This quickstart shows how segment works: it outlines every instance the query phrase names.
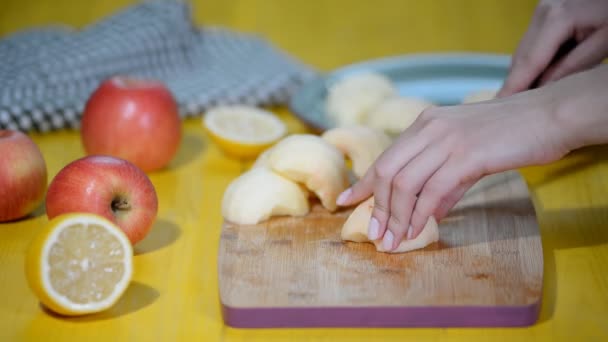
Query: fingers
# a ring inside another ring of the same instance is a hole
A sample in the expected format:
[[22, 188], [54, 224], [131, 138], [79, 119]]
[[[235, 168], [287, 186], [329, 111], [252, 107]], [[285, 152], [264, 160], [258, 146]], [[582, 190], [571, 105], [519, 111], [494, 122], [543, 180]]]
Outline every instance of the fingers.
[[541, 85], [557, 80], [573, 73], [587, 69], [601, 63], [604, 58], [608, 57], [608, 25], [596, 31], [590, 35], [568, 54], [556, 63], [547, 69], [540, 81]]
[[420, 137], [416, 134], [422, 125], [418, 119], [410, 128], [401, 134], [394, 144], [381, 154], [375, 162], [360, 180], [351, 187], [338, 196], [337, 204], [341, 206], [351, 205], [367, 199], [374, 193], [375, 198], [375, 203], [388, 208], [388, 198], [377, 198], [378, 194], [374, 192], [374, 188], [379, 188], [379, 183], [390, 185], [395, 174], [411, 159], [424, 149], [429, 139], [423, 135]]
[[368, 171], [363, 177], [352, 186], [344, 191], [338, 196], [336, 200], [336, 204], [340, 206], [346, 206], [357, 203], [365, 199], [370, 197], [373, 192], [374, 180], [374, 175]]
[[415, 238], [423, 229], [430, 216], [436, 215], [436, 219], [440, 220], [447, 212], [481, 176], [473, 163], [461, 160], [448, 160], [425, 184], [419, 196], [415, 206], [411, 222], [412, 228], [411, 238]]
[[385, 151], [370, 168], [359, 182], [355, 183], [352, 187], [341, 194], [336, 201], [338, 205], [349, 205], [359, 202], [368, 198], [373, 194], [374, 198], [374, 206], [368, 228], [368, 236], [370, 240], [376, 240], [385, 237], [389, 246], [394, 240], [393, 232], [384, 237], [390, 215], [391, 205], [391, 185], [395, 176], [401, 169], [405, 165], [421, 151], [425, 148], [427, 139], [422, 138], [412, 139], [410, 137], [412, 133], [405, 132], [398, 140], [395, 144]]
[[[414, 155], [423, 149], [423, 145], [418, 149], [407, 148], [409, 143], [400, 137], [396, 142], [377, 158], [373, 165], [367, 171], [362, 178], [353, 185], [338, 196], [336, 203], [341, 206], [345, 206], [354, 204], [369, 198], [372, 194], [376, 184], [379, 180], [382, 181], [386, 178], [392, 179], [392, 176], [397, 173], [403, 164], [399, 164], [407, 161]], [[380, 205], [383, 205], [382, 198]], [[376, 197], [375, 201], [379, 200]]]
[[538, 11], [535, 15], [536, 20], [533, 24], [520, 45], [516, 54], [513, 59], [511, 70], [503, 86], [497, 96], [502, 97], [511, 95], [515, 93], [529, 89], [531, 85], [542, 73], [547, 67], [562, 44], [565, 41], [573, 35], [573, 22], [566, 17], [562, 11], [558, 10], [551, 10], [549, 11]]
[[525, 33], [518, 45], [518, 46], [512, 60], [508, 76], [502, 87], [497, 94], [498, 98], [510, 95], [518, 91], [518, 79], [513, 79], [513, 72], [519, 66], [515, 63], [520, 60], [525, 52], [530, 50], [533, 43], [536, 40], [544, 19], [544, 13], [537, 8], [528, 29]]
[[433, 146], [428, 147], [403, 168], [394, 178], [392, 184], [392, 190], [390, 202], [390, 215], [387, 225], [387, 230], [384, 236], [383, 243], [384, 250], [392, 250], [398, 246], [401, 241], [410, 230], [410, 219], [418, 194], [425, 183], [445, 161], [447, 157], [449, 149], [444, 146], [438, 144]]
[[[396, 241], [392, 231], [385, 235], [387, 224], [390, 218], [391, 202], [391, 185], [396, 174], [406, 165], [424, 149], [429, 139], [425, 134], [417, 134], [424, 129], [422, 115], [407, 131], [403, 132], [394, 144], [385, 151], [381, 155], [365, 174], [361, 180], [342, 193], [336, 201], [338, 205], [347, 205], [357, 203], [374, 195], [374, 206], [368, 228], [368, 236], [370, 240], [376, 240], [383, 238], [390, 247]], [[404, 232], [399, 232], [400, 240]]]
[[[368, 231], [368, 235], [371, 240], [375, 240], [383, 237], [389, 220], [391, 207], [392, 186], [394, 179], [398, 172], [422, 151], [424, 150], [426, 144], [424, 143], [425, 139], [419, 138], [417, 139], [403, 139], [403, 141], [395, 145], [393, 149], [387, 150], [375, 164], [372, 172], [374, 176], [374, 207]], [[388, 245], [391, 238], [394, 240], [395, 236], [391, 234], [386, 238]]]
[[391, 184], [392, 176], [389, 176], [389, 172], [393, 172], [388, 170], [380, 172], [388, 172], [385, 174], [383, 173], [379, 175], [381, 177], [375, 177], [374, 196], [374, 206], [368, 228], [368, 237], [372, 240], [376, 240], [380, 238], [384, 235], [386, 228], [386, 224], [389, 218], [391, 193]]
[[471, 181], [465, 183], [461, 185], [455, 190], [445, 196], [441, 201], [438, 207], [435, 211], [433, 215], [438, 221], [442, 219], [447, 216], [448, 212], [456, 205], [465, 194], [477, 181]]

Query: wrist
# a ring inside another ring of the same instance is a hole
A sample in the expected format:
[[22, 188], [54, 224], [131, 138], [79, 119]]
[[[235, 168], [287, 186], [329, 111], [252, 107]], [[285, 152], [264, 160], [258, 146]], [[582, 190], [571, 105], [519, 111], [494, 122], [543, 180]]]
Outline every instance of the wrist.
[[597, 68], [571, 76], [553, 85], [556, 91], [551, 91], [552, 95], [549, 99], [551, 104], [547, 107], [551, 109], [549, 113], [565, 149], [569, 151], [577, 149], [584, 146], [608, 143], [608, 87], [608, 66], [602, 66]]

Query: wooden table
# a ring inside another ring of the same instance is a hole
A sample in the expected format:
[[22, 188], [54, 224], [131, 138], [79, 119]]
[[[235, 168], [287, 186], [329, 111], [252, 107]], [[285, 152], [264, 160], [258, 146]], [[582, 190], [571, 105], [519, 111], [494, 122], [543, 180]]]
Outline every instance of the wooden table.
[[[552, 165], [521, 170], [532, 191], [541, 229], [545, 266], [543, 303], [539, 322], [532, 327], [513, 329], [308, 329], [242, 330], [226, 327], [222, 322], [218, 300], [216, 262], [221, 219], [220, 202], [224, 187], [247, 166], [225, 157], [205, 136], [198, 118], [184, 122], [184, 138], [180, 151], [169, 169], [149, 175], [160, 197], [159, 217], [150, 236], [136, 247], [134, 281], [120, 302], [108, 312], [86, 317], [66, 319], [44, 313], [26, 284], [23, 269], [23, 254], [30, 239], [47, 220], [42, 209], [36, 211], [33, 218], [0, 226], [0, 340], [68, 340], [137, 341], [212, 340], [241, 341], [324, 340], [328, 341], [479, 340], [608, 340], [608, 145], [579, 151]], [[237, 29], [262, 33], [290, 52], [322, 70], [363, 59], [401, 53], [458, 50], [500, 52], [512, 51], [528, 22], [535, 3], [530, 1], [397, 1], [355, 1], [335, 0], [299, 2], [251, 0], [195, 2], [197, 22], [228, 25]], [[94, 4], [64, 0], [37, 0], [24, 3], [14, 0], [3, 0], [0, 16], [0, 35], [31, 26], [59, 21], [75, 25], [87, 24], [123, 6], [131, 1], [117, 0]], [[50, 180], [65, 164], [84, 155], [77, 133], [67, 131], [34, 136], [47, 161]], [[277, 109], [292, 132], [302, 132], [306, 129], [283, 109]]]

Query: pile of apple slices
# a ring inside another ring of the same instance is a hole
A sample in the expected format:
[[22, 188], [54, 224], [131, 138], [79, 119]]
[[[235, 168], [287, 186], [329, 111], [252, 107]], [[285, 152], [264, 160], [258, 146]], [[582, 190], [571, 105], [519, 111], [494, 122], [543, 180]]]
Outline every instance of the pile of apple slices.
[[424, 110], [434, 104], [426, 99], [418, 97], [400, 95], [396, 85], [386, 75], [376, 72], [366, 71], [345, 76], [329, 86], [325, 109], [329, 117], [339, 126], [362, 125], [381, 130], [392, 136], [396, 136], [410, 126]]
[[[290, 216], [299, 217], [307, 215], [310, 211], [309, 196], [316, 196], [324, 208], [331, 212], [337, 211], [336, 198], [350, 186], [350, 173], [346, 165], [346, 158], [352, 162], [352, 172], [356, 178], [361, 178], [377, 158], [391, 143], [390, 137], [380, 130], [364, 126], [346, 126], [330, 130], [319, 136], [308, 134], [295, 134], [286, 137], [260, 155], [250, 169], [232, 182], [225, 191], [222, 202], [222, 214], [225, 220], [236, 224], [247, 225], [257, 224], [274, 216]], [[358, 242], [373, 242], [378, 251], [386, 252], [378, 241], [367, 240], [367, 225], [370, 219], [373, 206], [373, 196], [358, 205], [343, 225], [341, 235], [342, 240]], [[415, 239], [402, 242], [393, 252], [403, 252], [424, 247], [429, 244], [438, 240], [437, 222], [431, 218], [421, 234]]]
[[[363, 71], [358, 73], [350, 74], [336, 80], [329, 85], [325, 108], [327, 114], [337, 126], [362, 125], [381, 130], [392, 136], [396, 136], [412, 125], [425, 109], [438, 105], [422, 97], [410, 95], [406, 96], [401, 94], [396, 84], [387, 76], [379, 72]], [[462, 99], [461, 104], [467, 104], [490, 100], [496, 97], [497, 89], [483, 88], [469, 93]]]
[[274, 216], [284, 215], [295, 216], [303, 216], [309, 212], [309, 192], [314, 193], [326, 209], [333, 212], [337, 209], [336, 200], [338, 195], [349, 186], [348, 175], [343, 155], [337, 148], [318, 136], [307, 134], [296, 134], [285, 138], [259, 156], [252, 168], [232, 182], [225, 192], [222, 204], [222, 212], [225, 219], [238, 224], [255, 224]]

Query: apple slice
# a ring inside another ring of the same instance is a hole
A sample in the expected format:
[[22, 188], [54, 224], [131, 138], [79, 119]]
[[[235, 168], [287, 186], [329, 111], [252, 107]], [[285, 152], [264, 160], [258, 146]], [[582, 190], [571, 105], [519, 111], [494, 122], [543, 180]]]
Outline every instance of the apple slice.
[[433, 103], [427, 101], [419, 98], [411, 97], [393, 97], [384, 101], [374, 108], [368, 115], [365, 125], [382, 130], [392, 136], [397, 136], [414, 123], [420, 114], [427, 108], [433, 106]]
[[271, 150], [272, 152], [272, 146], [264, 151], [257, 157], [255, 161], [252, 165], [251, 168], [266, 167], [267, 169]]
[[335, 122], [339, 126], [358, 124], [362, 124], [366, 119], [369, 112], [384, 100], [392, 97], [397, 96], [398, 92], [391, 80], [386, 76], [380, 73], [370, 72], [364, 72], [348, 76], [334, 83], [329, 86], [326, 104], [326, 110], [328, 114]]
[[[341, 237], [343, 240], [357, 242], [371, 242], [368, 238], [367, 231], [368, 226], [371, 216], [374, 204], [374, 200], [372, 197], [362, 202], [358, 205], [347, 219], [344, 224], [341, 231]], [[427, 222], [421, 233], [416, 238], [409, 240], [404, 240], [399, 244], [397, 248], [391, 251], [386, 251], [382, 246], [382, 240], [377, 240], [371, 241], [375, 246], [377, 251], [391, 253], [403, 253], [414, 250], [423, 248], [439, 240], [438, 224], [433, 216]]]
[[295, 134], [283, 139], [271, 149], [268, 157], [267, 164], [273, 171], [295, 182], [303, 184], [319, 198], [323, 206], [331, 212], [337, 209], [336, 200], [338, 195], [347, 188], [349, 184], [348, 175], [343, 155], [338, 149], [321, 138], [310, 134]]
[[480, 102], [487, 101], [494, 99], [496, 97], [498, 90], [492, 89], [482, 89], [473, 92], [464, 97], [462, 101], [462, 104], [468, 104]]
[[239, 224], [256, 224], [273, 216], [287, 215], [294, 216], [303, 216], [309, 212], [309, 205], [306, 193], [300, 189], [299, 185], [279, 175], [264, 167], [256, 167], [243, 174], [236, 179], [227, 187], [222, 200], [222, 215], [228, 221]]
[[346, 126], [332, 129], [325, 132], [321, 137], [336, 147], [347, 157], [351, 160], [353, 173], [359, 178], [362, 178], [369, 168], [385, 149], [389, 147], [391, 143], [391, 138], [386, 134], [383, 131], [364, 126]]

